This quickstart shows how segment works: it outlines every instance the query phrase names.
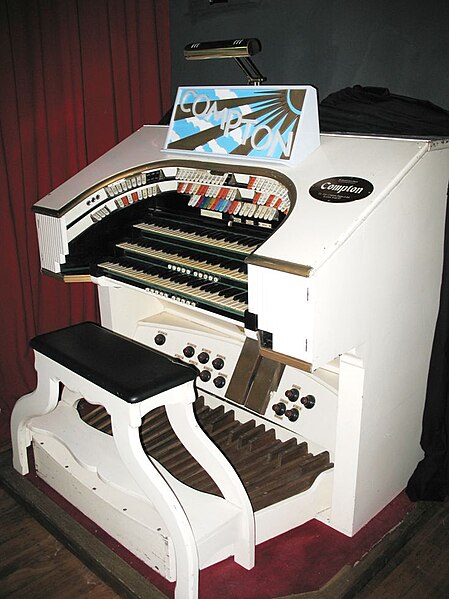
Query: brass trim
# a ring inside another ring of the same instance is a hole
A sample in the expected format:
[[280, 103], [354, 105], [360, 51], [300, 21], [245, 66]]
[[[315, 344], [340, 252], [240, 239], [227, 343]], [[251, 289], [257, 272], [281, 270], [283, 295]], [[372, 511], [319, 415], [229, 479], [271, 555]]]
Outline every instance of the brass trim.
[[187, 48], [184, 51], [184, 58], [187, 60], [197, 60], [214, 59], [233, 58], [248, 57], [249, 55], [248, 49], [246, 45], [244, 45], [233, 48], [226, 49], [222, 48], [210, 48], [194, 50]]
[[88, 282], [92, 282], [91, 274], [81, 274], [65, 275], [61, 273], [56, 273], [44, 268], [40, 270], [45, 275], [60, 281], [67, 283]]
[[235, 39], [231, 40], [198, 42], [186, 45], [184, 49], [184, 56], [186, 60], [197, 60], [217, 58], [225, 58], [248, 57], [257, 54], [261, 49], [261, 44], [259, 40], [255, 38], [245, 38], [243, 39]]
[[271, 258], [264, 256], [252, 254], [245, 259], [245, 263], [248, 264], [285, 272], [304, 277], [309, 277], [313, 271], [312, 267], [279, 259]]
[[64, 275], [63, 277], [63, 281], [67, 283], [92, 282], [91, 275], [87, 274], [79, 274], [77, 275]]
[[309, 373], [313, 372], [313, 367], [311, 363], [283, 354], [274, 351], [266, 348], [260, 347], [259, 351], [261, 356], [266, 357], [270, 359], [292, 367], [297, 368], [301, 370]]

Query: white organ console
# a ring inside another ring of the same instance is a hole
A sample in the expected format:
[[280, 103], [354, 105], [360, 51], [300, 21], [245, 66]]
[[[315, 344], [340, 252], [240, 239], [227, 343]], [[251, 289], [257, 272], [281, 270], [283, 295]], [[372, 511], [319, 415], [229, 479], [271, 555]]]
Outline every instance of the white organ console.
[[[347, 535], [353, 535], [404, 488], [421, 454], [419, 439], [428, 365], [438, 304], [449, 157], [448, 141], [381, 138], [346, 135], [321, 135], [321, 146], [297, 165], [270, 164], [263, 161], [226, 158], [218, 162], [203, 154], [193, 160], [162, 150], [167, 130], [161, 126], [145, 126], [34, 205], [43, 272], [68, 282], [93, 281], [98, 287], [102, 325], [198, 367], [198, 417], [206, 431], [228, 457], [248, 491], [254, 511], [257, 544], [315, 517]], [[174, 579], [173, 554], [155, 515], [153, 520], [130, 525], [125, 520], [114, 529], [117, 538], [168, 579]], [[71, 450], [42, 424], [37, 437], [50, 443], [34, 446], [38, 473], [76, 506], [77, 494], [73, 486], [62, 484], [59, 472]], [[185, 484], [211, 493], [215, 490], [173, 445], [163, 447], [169, 433], [160, 413], [160, 437], [147, 440], [148, 452]], [[137, 501], [134, 490], [118, 492], [112, 485], [106, 499], [93, 492], [83, 508], [94, 521], [105, 509], [113, 520], [122, 501]], [[151, 556], [139, 549], [139, 540], [130, 539], [142, 525], [154, 543]], [[89, 425], [99, 427], [108, 420], [99, 411], [83, 416]]]

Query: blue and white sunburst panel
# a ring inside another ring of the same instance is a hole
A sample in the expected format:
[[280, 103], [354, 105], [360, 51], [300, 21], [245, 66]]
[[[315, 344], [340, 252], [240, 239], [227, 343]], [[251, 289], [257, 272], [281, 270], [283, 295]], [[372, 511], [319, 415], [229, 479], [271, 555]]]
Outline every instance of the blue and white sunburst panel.
[[179, 87], [164, 150], [172, 152], [192, 153], [212, 156], [251, 159], [297, 164], [319, 146], [320, 140], [316, 89], [310, 86], [242, 86], [233, 88], [223, 87]]

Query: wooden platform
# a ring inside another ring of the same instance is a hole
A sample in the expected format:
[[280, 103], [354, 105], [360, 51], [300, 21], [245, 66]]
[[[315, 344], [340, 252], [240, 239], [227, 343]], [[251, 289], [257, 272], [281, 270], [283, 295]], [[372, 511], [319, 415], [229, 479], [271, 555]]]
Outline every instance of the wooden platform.
[[[4, 493], [0, 492], [0, 504], [2, 512], [2, 530], [0, 538], [2, 558], [0, 568], [0, 597], [18, 597], [58, 599], [84, 597], [95, 599], [122, 597], [137, 599], [166, 599], [165, 595], [78, 524], [29, 482], [11, 468], [11, 453], [9, 447], [3, 445], [0, 455], [0, 482], [14, 501]], [[420, 503], [395, 530], [391, 532], [355, 566], [345, 566], [323, 589], [290, 597], [287, 599], [374, 599], [381, 598], [445, 599], [449, 593], [449, 503]], [[32, 544], [23, 544], [23, 538], [32, 539]], [[47, 530], [43, 529], [29, 514], [43, 524]], [[89, 569], [73, 557], [73, 552]], [[71, 550], [67, 551], [52, 536]], [[25, 506], [26, 510], [18, 506], [16, 502]], [[107, 588], [96, 575], [107, 583]]]

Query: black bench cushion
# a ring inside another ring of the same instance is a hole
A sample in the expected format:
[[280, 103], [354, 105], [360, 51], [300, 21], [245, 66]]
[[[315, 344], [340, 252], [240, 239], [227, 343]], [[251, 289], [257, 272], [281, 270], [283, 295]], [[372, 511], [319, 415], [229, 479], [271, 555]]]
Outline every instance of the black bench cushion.
[[174, 360], [139, 343], [120, 335], [92, 322], [86, 322], [37, 336], [29, 342], [32, 348], [129, 403], [136, 403], [196, 378], [197, 370], [193, 367]]

